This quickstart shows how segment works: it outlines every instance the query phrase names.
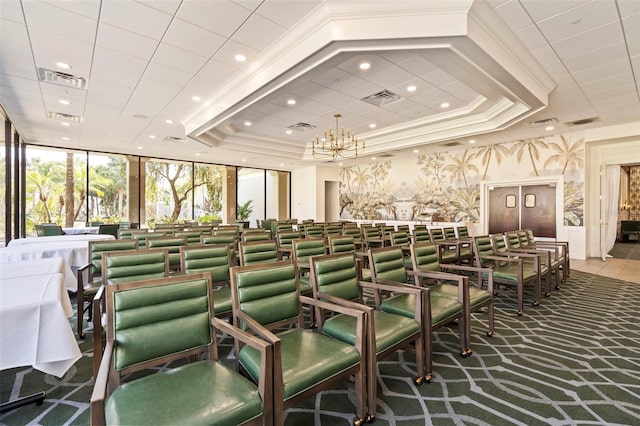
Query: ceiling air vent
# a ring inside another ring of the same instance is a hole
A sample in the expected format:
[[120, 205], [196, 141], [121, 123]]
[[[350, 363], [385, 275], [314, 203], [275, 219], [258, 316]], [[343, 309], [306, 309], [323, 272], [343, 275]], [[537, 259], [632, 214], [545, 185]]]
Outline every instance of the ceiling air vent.
[[172, 136], [168, 136], [163, 139], [163, 140], [168, 142], [181, 143], [183, 144], [186, 143], [186, 139], [184, 138]]
[[298, 122], [300, 123], [293, 124], [287, 127], [289, 129], [294, 130], [300, 132], [305, 132], [317, 128], [315, 127], [317, 126], [302, 122]]
[[387, 158], [394, 157], [394, 155], [389, 153], [384, 153], [376, 156], [379, 158]]
[[65, 73], [44, 68], [38, 68], [40, 81], [44, 81], [63, 85], [68, 86], [72, 86], [83, 90], [86, 86], [86, 81], [84, 78]]
[[374, 94], [361, 99], [364, 100], [363, 101], [377, 106], [381, 106], [385, 105], [404, 99], [403, 97], [386, 89], [382, 91]]
[[455, 141], [451, 142], [447, 142], [440, 145], [442, 146], [451, 147], [459, 146], [463, 145], [459, 142]]
[[601, 121], [596, 117], [591, 117], [593, 118], [588, 118], [576, 120], [571, 122], [564, 123], [568, 126], [577, 126], [589, 124], [591, 123]]
[[549, 118], [545, 119], [542, 119], [526, 123], [530, 126], [534, 128], [546, 126], [558, 123], [558, 119], [554, 118]]
[[48, 118], [75, 122], [80, 123], [83, 121], [83, 117], [59, 112], [48, 112]]

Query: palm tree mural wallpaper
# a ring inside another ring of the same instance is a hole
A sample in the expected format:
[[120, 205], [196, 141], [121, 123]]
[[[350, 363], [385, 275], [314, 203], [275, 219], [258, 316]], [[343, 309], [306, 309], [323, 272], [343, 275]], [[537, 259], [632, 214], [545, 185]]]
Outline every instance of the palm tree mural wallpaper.
[[584, 179], [584, 139], [561, 136], [531, 139], [448, 152], [373, 163], [367, 166], [356, 166], [341, 169], [340, 193], [341, 219], [393, 220], [419, 220], [429, 216], [436, 221], [477, 222], [479, 218], [481, 182], [520, 179], [542, 176], [553, 176], [564, 175], [564, 222], [566, 226], [582, 226], [584, 205], [583, 195]]

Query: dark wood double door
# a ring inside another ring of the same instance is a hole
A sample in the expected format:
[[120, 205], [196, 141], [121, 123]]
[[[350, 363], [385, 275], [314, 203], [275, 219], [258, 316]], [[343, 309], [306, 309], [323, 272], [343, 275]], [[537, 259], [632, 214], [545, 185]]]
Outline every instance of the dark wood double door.
[[489, 233], [500, 233], [520, 229], [532, 229], [535, 236], [552, 238], [556, 238], [556, 184], [537, 184], [535, 185], [498, 186], [489, 187]]

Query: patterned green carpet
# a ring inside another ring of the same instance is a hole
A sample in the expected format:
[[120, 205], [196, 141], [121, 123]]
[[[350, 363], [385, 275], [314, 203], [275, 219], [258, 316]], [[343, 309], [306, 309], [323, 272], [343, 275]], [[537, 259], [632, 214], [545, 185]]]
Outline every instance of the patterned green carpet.
[[613, 258], [623, 259], [640, 260], [640, 243], [633, 241], [632, 242], [622, 243], [616, 243], [613, 248], [609, 253]]
[[[640, 309], [640, 285], [575, 271], [568, 282], [538, 307], [526, 306], [524, 317], [516, 317], [513, 294], [501, 292], [496, 299], [496, 332], [492, 338], [485, 335], [486, 315], [474, 315], [472, 337], [474, 355], [463, 359], [457, 353], [456, 328], [441, 330], [435, 337], [434, 382], [413, 387], [411, 378], [415, 360], [412, 354], [403, 352], [379, 364], [377, 425], [506, 425], [571, 425], [578, 424], [601, 425], [640, 425], [640, 328], [637, 320]], [[1, 415], [0, 422], [7, 425], [36, 425], [89, 424], [89, 398], [93, 384], [91, 374], [92, 353], [88, 340], [80, 345], [85, 356], [60, 380], [29, 368], [2, 371], [1, 401], [42, 390], [47, 390], [47, 398], [42, 406], [29, 405]], [[327, 391], [288, 411], [286, 425], [350, 425], [354, 411], [352, 385], [348, 383], [341, 388]], [[231, 356], [230, 340], [225, 339], [221, 350]]]

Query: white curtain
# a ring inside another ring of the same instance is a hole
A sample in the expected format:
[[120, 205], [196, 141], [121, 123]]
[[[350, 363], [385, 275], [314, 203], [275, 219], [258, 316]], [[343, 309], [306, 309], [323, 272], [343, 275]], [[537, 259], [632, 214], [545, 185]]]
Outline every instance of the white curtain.
[[617, 234], [618, 209], [620, 188], [620, 165], [607, 165], [605, 169], [604, 185], [601, 193], [604, 205], [602, 210], [604, 215], [602, 218], [603, 222], [603, 229], [601, 241], [601, 256], [603, 261], [605, 261], [608, 253], [614, 246]]

